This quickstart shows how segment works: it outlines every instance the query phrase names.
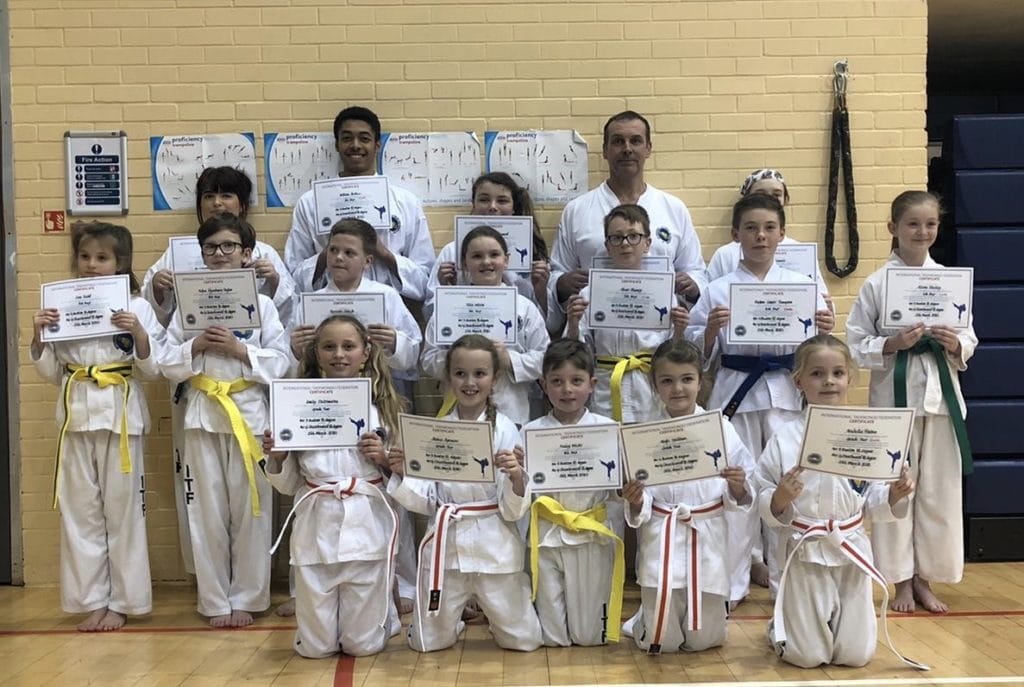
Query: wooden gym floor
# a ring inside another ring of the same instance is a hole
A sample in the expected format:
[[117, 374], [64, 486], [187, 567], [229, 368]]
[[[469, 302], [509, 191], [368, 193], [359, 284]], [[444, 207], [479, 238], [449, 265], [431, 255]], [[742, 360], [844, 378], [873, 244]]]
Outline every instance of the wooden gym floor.
[[[416, 654], [407, 648], [403, 635], [393, 639], [385, 652], [373, 658], [308, 660], [296, 656], [291, 648], [294, 623], [267, 613], [245, 630], [211, 630], [194, 611], [194, 592], [189, 586], [165, 586], [155, 589], [155, 613], [142, 619], [132, 619], [122, 632], [84, 635], [74, 630], [78, 618], [61, 614], [56, 589], [0, 588], [0, 685], [87, 685], [156, 687], [234, 685], [285, 685], [460, 687], [530, 685], [742, 684], [747, 685], [943, 685], [998, 684], [1024, 685], [1024, 563], [969, 564], [963, 584], [936, 589], [952, 608], [947, 616], [933, 616], [924, 612], [892, 619], [889, 626], [898, 649], [933, 668], [921, 674], [901, 665], [881, 643], [872, 664], [862, 669], [830, 667], [805, 671], [779, 662], [766, 643], [765, 628], [770, 607], [766, 590], [759, 589], [733, 614], [725, 647], [697, 654], [646, 656], [627, 639], [613, 646], [594, 648], [544, 649], [528, 654], [501, 651], [490, 639], [485, 626], [470, 626], [460, 644], [443, 652]], [[638, 591], [628, 589], [625, 616], [638, 606]]]

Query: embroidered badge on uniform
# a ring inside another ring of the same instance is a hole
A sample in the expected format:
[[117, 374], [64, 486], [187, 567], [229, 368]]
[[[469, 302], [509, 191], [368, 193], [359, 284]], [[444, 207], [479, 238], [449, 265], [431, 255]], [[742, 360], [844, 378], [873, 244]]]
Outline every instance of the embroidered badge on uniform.
[[391, 224], [390, 231], [393, 233], [400, 231], [402, 227], [401, 221], [397, 215], [391, 215]]
[[670, 242], [671, 235], [669, 229], [666, 227], [660, 227], [656, 230], [656, 234], [659, 239], [666, 243]]
[[232, 332], [237, 339], [242, 340], [247, 340], [253, 337], [254, 330], [251, 329], [247, 330], [234, 330]]
[[113, 336], [113, 345], [120, 351], [126, 354], [132, 354], [134, 350], [134, 340], [131, 334], [126, 333], [122, 334], [117, 334]]
[[850, 479], [849, 482], [854, 491], [862, 496], [867, 486], [868, 482], [864, 480], [858, 480]]

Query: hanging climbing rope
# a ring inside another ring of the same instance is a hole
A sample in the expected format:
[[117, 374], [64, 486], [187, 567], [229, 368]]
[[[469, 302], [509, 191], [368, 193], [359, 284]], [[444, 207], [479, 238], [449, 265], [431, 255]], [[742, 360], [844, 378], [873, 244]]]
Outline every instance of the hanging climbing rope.
[[[858, 265], [859, 248], [850, 138], [849, 116], [846, 103], [848, 76], [848, 63], [846, 59], [834, 62], [834, 107], [832, 115], [831, 142], [828, 200], [826, 215], [825, 240], [825, 260], [827, 269], [839, 278], [843, 278], [853, 273]], [[840, 168], [842, 163], [842, 172], [848, 232], [849, 255], [847, 264], [841, 267], [837, 264], [834, 253], [835, 232]]]

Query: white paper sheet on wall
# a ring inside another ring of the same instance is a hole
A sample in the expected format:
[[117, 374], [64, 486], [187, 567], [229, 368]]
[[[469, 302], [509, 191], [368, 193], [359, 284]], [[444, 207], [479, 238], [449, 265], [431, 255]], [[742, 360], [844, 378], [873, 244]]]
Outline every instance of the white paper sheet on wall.
[[250, 208], [258, 204], [256, 189], [257, 181], [254, 133], [243, 133], [161, 136], [150, 136], [151, 160], [151, 173], [153, 185], [153, 204], [156, 211], [195, 209], [196, 181], [205, 167], [230, 166], [246, 173], [253, 183], [253, 191], [249, 200]]
[[382, 135], [382, 144], [378, 159], [378, 170], [388, 178], [390, 183], [412, 192], [427, 206], [465, 206], [470, 204], [472, 183], [481, 172], [481, 153], [479, 140], [473, 132], [440, 132], [436, 133], [386, 133]]
[[312, 182], [337, 176], [340, 166], [340, 159], [335, 147], [334, 134], [326, 132], [306, 132], [302, 133], [264, 133], [264, 148], [267, 207], [293, 207], [301, 195], [311, 188]]
[[527, 131], [485, 131], [486, 167], [488, 172], [503, 171], [528, 189], [534, 203], [564, 203], [588, 191], [588, 165], [586, 141], [574, 130], [531, 130]]

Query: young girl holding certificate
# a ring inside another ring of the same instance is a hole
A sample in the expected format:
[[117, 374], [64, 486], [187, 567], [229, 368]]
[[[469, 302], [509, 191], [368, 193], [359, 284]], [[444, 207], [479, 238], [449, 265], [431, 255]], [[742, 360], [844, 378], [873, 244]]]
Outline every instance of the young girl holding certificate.
[[[542, 358], [550, 340], [543, 318], [536, 305], [521, 294], [516, 294], [516, 322], [510, 324], [515, 327], [516, 343], [511, 345], [494, 342], [499, 358], [494, 401], [497, 408], [519, 426], [530, 420], [529, 388], [540, 378]], [[503, 276], [508, 265], [508, 249], [504, 237], [492, 227], [480, 226], [469, 232], [462, 243], [460, 261], [472, 285], [484, 287], [503, 287]], [[423, 372], [441, 381], [447, 377], [446, 346], [437, 343], [438, 319], [446, 314], [435, 311], [427, 324], [425, 341], [421, 362]], [[445, 414], [451, 407], [452, 399], [450, 395], [442, 409]]]
[[[783, 661], [802, 667], [816, 667], [823, 664], [863, 666], [874, 656], [877, 630], [872, 598], [872, 579], [884, 587], [884, 579], [874, 567], [863, 522], [866, 515], [875, 526], [904, 517], [909, 507], [906, 498], [913, 490], [913, 481], [905, 470], [894, 484], [863, 483], [822, 472], [806, 470], [798, 465], [806, 419], [805, 414], [780, 428], [770, 439], [758, 462], [755, 474], [758, 491], [758, 508], [764, 523], [782, 534], [778, 555], [785, 558], [773, 620], [769, 627], [769, 639]], [[807, 404], [844, 405], [853, 365], [848, 348], [833, 336], [820, 334], [802, 343], [796, 351], [793, 377]], [[885, 628], [884, 603], [881, 617]]]
[[[721, 409], [753, 455], [758, 455], [771, 435], [782, 425], [799, 416], [801, 406], [798, 393], [789, 374], [796, 345], [775, 343], [763, 344], [728, 343], [727, 328], [734, 326], [730, 321], [730, 289], [732, 284], [813, 283], [808, 276], [779, 267], [774, 260], [775, 249], [785, 235], [785, 212], [774, 196], [750, 193], [734, 205], [732, 217], [733, 238], [740, 243], [744, 256], [737, 270], [712, 282], [691, 313], [686, 338], [702, 349], [707, 367], [719, 367], [715, 384], [708, 402], [710, 407]], [[730, 546], [731, 602], [738, 603], [747, 596], [750, 580], [751, 553], [760, 529], [756, 514], [730, 515]], [[818, 293], [813, 322], [821, 332], [831, 332], [835, 317], [827, 307], [822, 294]], [[812, 324], [808, 312], [806, 324]]]
[[[595, 353], [597, 361], [597, 384], [590, 409], [624, 423], [647, 421], [657, 404], [655, 394], [648, 377], [651, 351], [689, 321], [686, 308], [676, 303], [670, 310], [670, 318], [673, 329], [601, 329], [588, 326], [587, 314], [591, 286], [586, 286], [578, 295], [570, 297], [566, 307], [566, 337], [581, 340]], [[641, 270], [643, 257], [649, 252], [651, 244], [650, 224], [647, 212], [640, 205], [620, 205], [610, 211], [604, 220], [605, 245], [614, 270]]]
[[[723, 515], [729, 511], [751, 511], [752, 498], [745, 466], [753, 466], [752, 457], [728, 422], [723, 424], [728, 464], [718, 476], [647, 488], [642, 481], [629, 480], [624, 487], [623, 497], [629, 504], [626, 513], [627, 525], [638, 529], [637, 580], [641, 588], [641, 609], [624, 627], [624, 632], [633, 637], [638, 647], [652, 654], [702, 650], [721, 645], [725, 642], [729, 578], [727, 573], [728, 529]], [[696, 405], [702, 370], [700, 352], [688, 342], [671, 340], [660, 344], [652, 358], [651, 378], [668, 418], [686, 417], [704, 411]]]
[[909, 458], [911, 474], [918, 484], [909, 519], [872, 528], [872, 544], [881, 570], [897, 587], [891, 608], [899, 612], [914, 612], [916, 601], [933, 613], [947, 612], [948, 608], [931, 590], [930, 582], [955, 583], [961, 580], [964, 566], [961, 477], [971, 471], [972, 460], [964, 423], [966, 408], [959, 386], [958, 372], [965, 370], [978, 342], [970, 317], [964, 330], [936, 324], [928, 329], [920, 322], [903, 327], [883, 327], [886, 271], [894, 267], [943, 268], [928, 255], [939, 228], [940, 205], [937, 198], [924, 191], [907, 191], [893, 200], [888, 228], [893, 237], [893, 251], [886, 265], [866, 279], [848, 317], [847, 335], [854, 358], [862, 366], [871, 370], [870, 405], [911, 407], [917, 411]]
[[409, 629], [408, 642], [415, 651], [434, 651], [453, 646], [465, 626], [460, 617], [467, 602], [475, 598], [488, 619], [496, 643], [503, 648], [524, 651], [536, 650], [542, 643], [540, 624], [530, 600], [530, 586], [523, 564], [523, 543], [515, 523], [529, 511], [530, 498], [528, 481], [520, 464], [522, 450], [518, 445], [518, 431], [510, 419], [497, 410], [491, 396], [500, 368], [499, 352], [491, 340], [478, 335], [466, 335], [457, 340], [448, 351], [445, 366], [447, 382], [457, 402], [445, 420], [487, 421], [494, 426], [493, 442], [496, 480], [493, 484], [432, 481], [405, 476], [405, 455], [400, 447], [392, 447], [389, 460], [393, 473], [387, 489], [397, 501], [411, 511], [434, 516], [434, 524], [421, 543], [419, 578], [413, 620]]
[[[180, 312], [168, 327], [168, 342], [160, 361], [162, 371], [171, 382], [183, 382], [184, 428], [183, 473], [198, 592], [198, 609], [214, 627], [242, 627], [253, 623], [252, 613], [264, 611], [269, 605], [271, 514], [271, 489], [261, 470], [262, 452], [259, 438], [268, 425], [266, 385], [287, 373], [290, 363], [287, 337], [272, 301], [262, 294], [256, 294], [261, 326], [239, 331], [213, 325], [198, 335], [184, 332]], [[206, 220], [197, 231], [204, 261], [210, 270], [239, 269], [250, 261], [256, 235], [250, 224], [226, 212]], [[179, 302], [179, 310], [189, 304]]]
[[321, 658], [341, 651], [357, 657], [379, 653], [400, 625], [391, 600], [392, 566], [397, 540], [398, 519], [383, 491], [383, 469], [388, 465], [382, 436], [396, 436], [402, 402], [393, 385], [383, 349], [372, 341], [366, 327], [352, 316], [331, 316], [317, 327], [312, 340], [303, 352], [299, 378], [349, 379], [364, 376], [371, 380], [372, 398], [366, 433], [361, 436], [357, 449], [327, 449], [274, 453], [271, 431], [264, 431], [263, 448], [270, 456], [266, 476], [278, 491], [296, 497], [291, 515], [296, 518], [290, 541], [290, 555], [295, 577], [297, 629], [293, 645], [300, 656]]
[[[31, 356], [41, 377], [63, 388], [56, 418], [60, 426], [55, 473], [55, 496], [60, 505], [61, 539], [60, 575], [62, 608], [65, 612], [91, 614], [77, 626], [80, 631], [108, 631], [122, 628], [128, 615], [148, 614], [153, 606], [145, 524], [143, 435], [149, 428], [149, 413], [140, 381], [158, 377], [157, 350], [164, 333], [147, 301], [134, 294], [127, 309], [113, 313], [109, 321], [124, 333], [94, 338], [44, 343], [41, 332], [60, 323], [61, 313], [53, 307], [34, 313]], [[132, 295], [140, 288], [132, 272], [132, 238], [126, 227], [95, 222], [74, 224], [71, 234], [73, 272], [81, 278], [128, 275]]]
[[[577, 490], [551, 493], [537, 497], [531, 508], [530, 539], [531, 568], [535, 603], [546, 646], [595, 645], [618, 640], [621, 615], [623, 576], [623, 544], [619, 535], [622, 506], [611, 490]], [[547, 416], [529, 422], [522, 430], [615, 423], [611, 419], [588, 411], [586, 405], [596, 384], [594, 356], [583, 343], [571, 338], [551, 343], [544, 357], [541, 384], [553, 409]], [[607, 455], [608, 462], [620, 460], [613, 452]]]

